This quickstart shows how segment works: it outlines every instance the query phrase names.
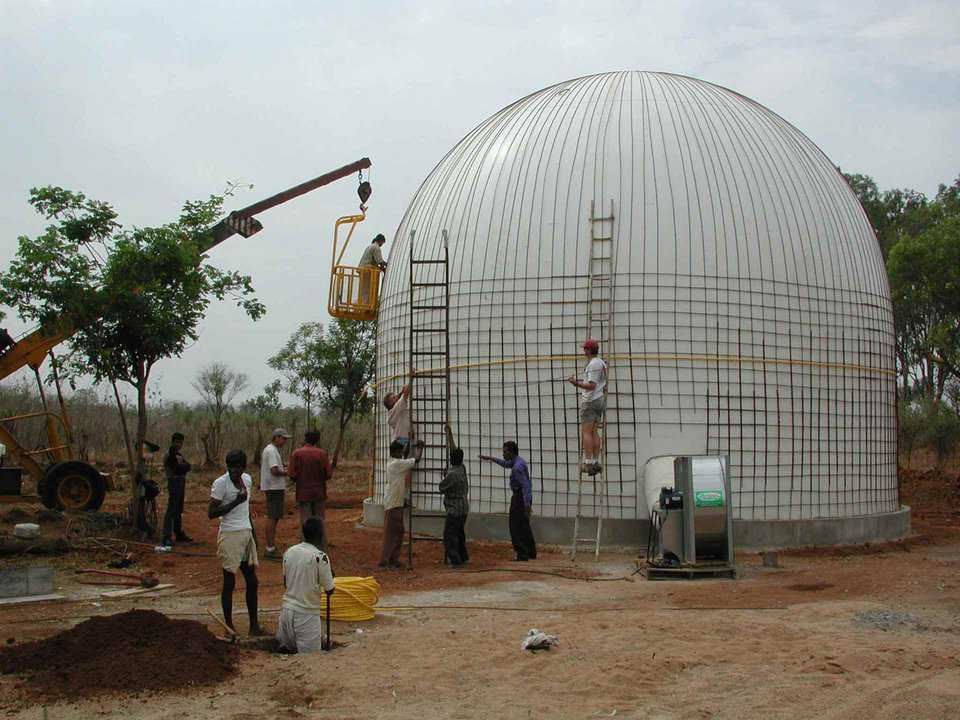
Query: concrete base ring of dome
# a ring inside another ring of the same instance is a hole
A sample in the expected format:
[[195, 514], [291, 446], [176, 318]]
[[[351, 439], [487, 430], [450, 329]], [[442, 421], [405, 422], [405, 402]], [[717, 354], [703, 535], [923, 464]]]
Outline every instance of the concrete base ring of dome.
[[[894, 541], [907, 537], [910, 532], [910, 506], [903, 506], [892, 512], [852, 517], [794, 520], [738, 520], [734, 521], [735, 547], [742, 552], [807, 547], [823, 547]], [[603, 525], [602, 545], [610, 547], [642, 548], [646, 543], [648, 528], [647, 520], [606, 519]], [[506, 514], [487, 514], [471, 513], [465, 529], [470, 540], [510, 541]], [[537, 543], [551, 545], [569, 545], [573, 530], [573, 518], [550, 518], [533, 515], [532, 526]], [[384, 506], [366, 497], [363, 506], [363, 524], [368, 527], [383, 527]], [[418, 533], [435, 537], [442, 536], [444, 517], [441, 512], [418, 518]], [[584, 538], [595, 532], [593, 521], [587, 520], [583, 533]]]

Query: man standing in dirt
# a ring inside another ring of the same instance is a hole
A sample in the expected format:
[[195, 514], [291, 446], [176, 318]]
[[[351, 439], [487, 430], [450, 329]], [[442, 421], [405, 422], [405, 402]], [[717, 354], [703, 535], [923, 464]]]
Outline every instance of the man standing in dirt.
[[227, 472], [216, 479], [212, 485], [208, 514], [210, 519], [220, 517], [220, 525], [217, 543], [217, 553], [222, 569], [222, 584], [221, 601], [224, 620], [229, 627], [234, 628], [232, 614], [232, 599], [235, 586], [237, 569], [243, 574], [246, 588], [245, 598], [249, 616], [249, 632], [251, 636], [264, 634], [258, 623], [258, 579], [256, 573], [258, 562], [257, 547], [250, 515], [249, 500], [253, 484], [252, 478], [244, 472], [247, 462], [246, 454], [240, 450], [233, 450], [226, 455]]
[[405, 445], [398, 440], [394, 440], [389, 447], [391, 457], [386, 466], [386, 485], [384, 497], [384, 515], [382, 548], [378, 566], [382, 568], [398, 569], [402, 567], [399, 558], [405, 528], [403, 515], [410, 483], [410, 472], [422, 455], [424, 444], [422, 440], [416, 443], [414, 457], [405, 459]]
[[303, 542], [289, 548], [283, 555], [283, 580], [285, 589], [276, 637], [281, 648], [289, 652], [306, 653], [319, 651], [322, 647], [322, 632], [321, 613], [323, 609], [321, 593], [325, 593], [327, 604], [335, 588], [334, 578], [328, 557], [320, 548], [324, 545], [322, 520], [309, 517], [302, 527]]
[[446, 425], [445, 429], [449, 452], [449, 468], [439, 486], [439, 490], [443, 496], [443, 501], [446, 514], [443, 533], [443, 541], [445, 553], [445, 560], [453, 566], [458, 567], [469, 560], [465, 536], [465, 525], [469, 511], [469, 483], [463, 462], [464, 456], [463, 450], [456, 445], [450, 425]]
[[182, 516], [184, 508], [186, 477], [191, 468], [191, 464], [185, 460], [181, 452], [185, 439], [183, 433], [175, 432], [171, 438], [171, 445], [163, 461], [163, 465], [167, 483], [168, 495], [168, 501], [164, 517], [162, 545], [169, 547], [173, 545], [174, 536], [177, 542], [186, 543], [193, 541], [182, 529]]
[[[305, 445], [294, 451], [290, 458], [288, 474], [296, 483], [296, 500], [298, 504], [301, 528], [309, 517], [316, 517], [323, 521], [325, 520], [325, 503], [327, 495], [327, 483], [332, 477], [333, 473], [329, 456], [325, 451], [317, 446], [321, 434], [314, 429], [305, 433]], [[326, 541], [326, 532], [324, 532], [324, 550]]]
[[279, 520], [283, 517], [287, 474], [284, 465], [280, 450], [291, 436], [284, 428], [276, 428], [273, 432], [271, 441], [263, 450], [261, 454], [260, 487], [265, 495], [267, 516], [265, 557], [273, 559], [279, 556], [275, 546], [276, 531]]
[[503, 459], [481, 454], [479, 459], [493, 462], [504, 468], [511, 469], [510, 484], [512, 495], [509, 511], [509, 527], [512, 543], [516, 554], [515, 561], [528, 561], [537, 557], [536, 546], [530, 523], [532, 512], [532, 486], [527, 463], [519, 454], [519, 449], [516, 441], [508, 440], [503, 444]]

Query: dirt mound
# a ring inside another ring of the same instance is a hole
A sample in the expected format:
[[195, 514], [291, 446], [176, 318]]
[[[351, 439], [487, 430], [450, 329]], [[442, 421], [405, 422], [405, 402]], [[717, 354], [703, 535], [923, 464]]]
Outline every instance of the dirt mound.
[[901, 500], [906, 504], [911, 506], [914, 515], [934, 518], [947, 521], [960, 519], [960, 475], [954, 470], [931, 468], [920, 468], [914, 469], [900, 468], [899, 475], [901, 490]]
[[51, 700], [70, 700], [107, 694], [167, 691], [220, 682], [237, 672], [238, 650], [218, 639], [201, 623], [190, 620], [173, 620], [156, 611], [133, 610], [125, 613], [89, 619], [68, 630], [46, 639], [0, 649], [0, 673], [22, 673], [24, 680], [19, 687], [26, 696]]

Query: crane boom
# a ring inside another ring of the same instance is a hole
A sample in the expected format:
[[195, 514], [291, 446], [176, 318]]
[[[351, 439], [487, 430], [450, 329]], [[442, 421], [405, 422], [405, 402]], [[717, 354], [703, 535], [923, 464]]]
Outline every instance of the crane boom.
[[[211, 241], [200, 250], [204, 253], [236, 234], [249, 236], [263, 228], [253, 216], [257, 214], [343, 178], [371, 167], [370, 158], [363, 158], [302, 183], [241, 209], [231, 213], [211, 228]], [[0, 381], [24, 367], [38, 369], [49, 352], [59, 344], [72, 336], [77, 330], [67, 318], [56, 328], [37, 328], [13, 344], [0, 357]]]

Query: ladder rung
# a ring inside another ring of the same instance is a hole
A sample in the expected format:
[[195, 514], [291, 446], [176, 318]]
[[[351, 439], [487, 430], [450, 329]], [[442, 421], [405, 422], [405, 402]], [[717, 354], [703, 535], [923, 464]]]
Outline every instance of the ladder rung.
[[419, 356], [430, 356], [445, 355], [448, 353], [444, 350], [442, 351], [412, 351], [412, 355]]
[[421, 397], [414, 394], [414, 402], [447, 402], [449, 398], [438, 396], [433, 396]]
[[416, 265], [441, 265], [446, 264], [446, 260], [411, 260], [411, 264]]
[[436, 379], [445, 378], [448, 376], [444, 373], [439, 374], [433, 373], [424, 373], [418, 372], [413, 375], [413, 379], [420, 379], [424, 378], [431, 379]]
[[592, 241], [597, 242], [603, 242], [612, 241], [613, 239], [612, 237], [608, 236], [604, 236], [602, 237], [591, 237]]
[[439, 490], [412, 490], [410, 494], [419, 495], [436, 495], [441, 494]]
[[589, 219], [593, 222], [604, 221], [611, 221], [615, 219], [615, 216], [605, 216], [601, 217], [592, 217]]
[[413, 305], [410, 309], [414, 311], [421, 310], [446, 310], [448, 306], [444, 305]]
[[448, 329], [444, 328], [413, 328], [411, 332], [418, 333], [446, 333]]
[[431, 282], [427, 283], [412, 283], [411, 286], [415, 288], [426, 287], [446, 287], [448, 283], [436, 282]]

